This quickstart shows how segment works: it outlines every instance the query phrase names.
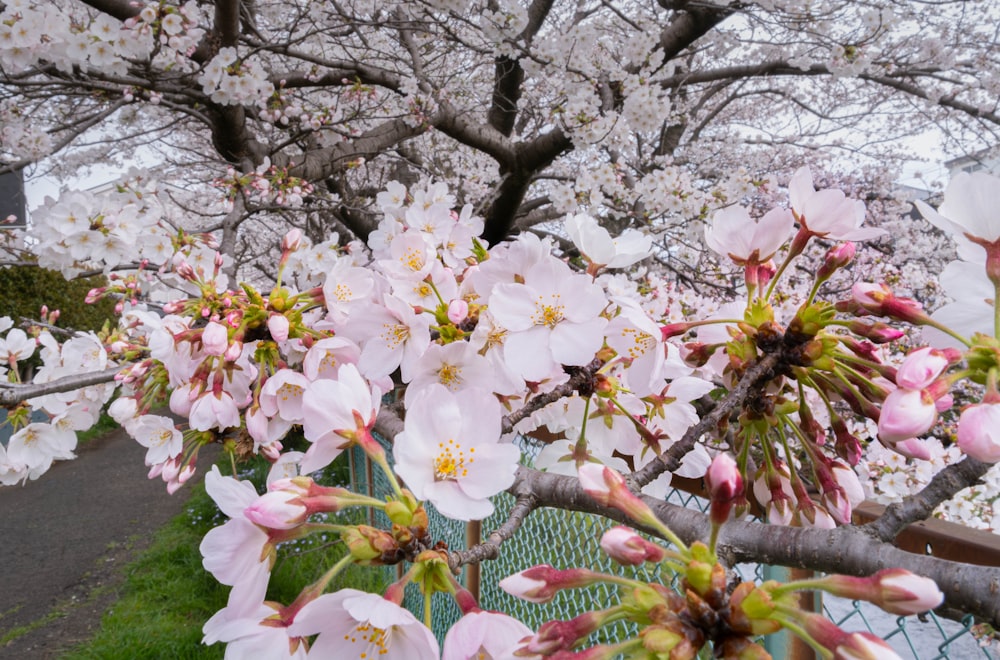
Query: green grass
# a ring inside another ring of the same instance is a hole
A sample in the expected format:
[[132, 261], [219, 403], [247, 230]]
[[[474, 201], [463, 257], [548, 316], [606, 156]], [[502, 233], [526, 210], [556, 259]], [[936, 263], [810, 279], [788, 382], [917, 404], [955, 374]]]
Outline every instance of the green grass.
[[[226, 604], [229, 588], [218, 583], [203, 569], [198, 547], [205, 533], [226, 520], [199, 484], [191, 495], [186, 511], [157, 532], [149, 549], [125, 569], [127, 576], [119, 599], [103, 617], [100, 630], [94, 638], [63, 656], [71, 660], [103, 660], [156, 658], [187, 659], [222, 658], [225, 645], [201, 645], [203, 623]], [[280, 547], [269, 588], [268, 599], [287, 604], [297, 596], [301, 589], [315, 580], [344, 553], [344, 548], [336, 539], [317, 535]], [[347, 587], [380, 593], [386, 585], [382, 577], [384, 571], [351, 567], [334, 582], [330, 590]], [[259, 479], [264, 469], [259, 465], [248, 470], [241, 478]], [[340, 467], [331, 472], [332, 480], [340, 476]]]
[[201, 625], [226, 603], [228, 588], [217, 583], [202, 567], [198, 545], [205, 532], [213, 526], [214, 504], [199, 485], [191, 498], [186, 512], [178, 516], [157, 532], [150, 547], [136, 560], [125, 568], [126, 579], [121, 589], [121, 597], [103, 617], [100, 630], [92, 640], [68, 653], [63, 657], [81, 659], [154, 658], [221, 658], [224, 650], [221, 646], [207, 647], [201, 645]]

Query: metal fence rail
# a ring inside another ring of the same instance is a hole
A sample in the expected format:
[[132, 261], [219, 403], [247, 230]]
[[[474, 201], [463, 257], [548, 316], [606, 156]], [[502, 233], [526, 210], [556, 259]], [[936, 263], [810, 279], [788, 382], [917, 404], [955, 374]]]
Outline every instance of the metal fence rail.
[[[504, 543], [498, 560], [483, 563], [480, 569], [479, 600], [483, 609], [505, 612], [535, 629], [545, 621], [570, 618], [587, 610], [602, 609], [618, 601], [613, 587], [598, 585], [589, 588], [562, 592], [550, 603], [539, 605], [511, 597], [497, 586], [502, 578], [536, 564], [547, 563], [559, 568], [582, 567], [652, 581], [661, 579], [659, 567], [625, 568], [613, 563], [599, 548], [600, 535], [615, 523], [597, 516], [555, 509], [539, 509], [531, 513], [516, 536]], [[871, 632], [886, 640], [903, 658], [915, 660], [968, 660], [1000, 658], [994, 648], [982, 647], [971, 631], [975, 623], [970, 615], [960, 623], [938, 618], [932, 612], [923, 617], [896, 617], [868, 604], [827, 597], [821, 604], [828, 617], [846, 630]], [[353, 485], [356, 490], [381, 498], [389, 492], [388, 482], [377, 469], [373, 471], [362, 451], [354, 450], [351, 456]], [[444, 540], [452, 550], [467, 548], [466, 524], [440, 516], [428, 503], [431, 536], [436, 540]], [[436, 597], [432, 604], [435, 633], [440, 638], [461, 615], [451, 598]], [[494, 498], [495, 513], [481, 523], [484, 536], [504, 523], [514, 499], [505, 493]], [[804, 658], [783, 635], [771, 635], [763, 641], [775, 658]], [[782, 569], [756, 565], [742, 565], [734, 568], [745, 579], [780, 579]], [[674, 489], [666, 497], [671, 503], [705, 512], [708, 501], [690, 493]], [[606, 642], [636, 633], [628, 624], [622, 623], [601, 630], [590, 639], [592, 643]], [[423, 611], [422, 597], [416, 589], [408, 589], [404, 605], [418, 615]], [[524, 448], [529, 463], [539, 448], [529, 443]], [[374, 524], [388, 524], [383, 515], [376, 512]], [[385, 569], [402, 576], [403, 567]]]

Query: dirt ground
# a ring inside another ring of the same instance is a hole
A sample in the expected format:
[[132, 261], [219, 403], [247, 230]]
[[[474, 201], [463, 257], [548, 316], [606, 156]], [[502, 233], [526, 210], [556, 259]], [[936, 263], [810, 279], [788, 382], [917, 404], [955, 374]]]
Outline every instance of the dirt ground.
[[44, 476], [23, 486], [0, 487], [0, 639], [12, 630], [27, 626], [33, 629], [0, 647], [0, 658], [58, 658], [62, 651], [89, 638], [98, 629], [103, 612], [114, 602], [124, 577], [123, 567], [146, 548], [153, 532], [183, 510], [189, 488], [183, 488], [174, 496], [168, 495], [161, 479], [147, 480], [143, 461], [145, 450], [120, 430], [90, 441], [78, 450], [76, 460], [56, 463]]

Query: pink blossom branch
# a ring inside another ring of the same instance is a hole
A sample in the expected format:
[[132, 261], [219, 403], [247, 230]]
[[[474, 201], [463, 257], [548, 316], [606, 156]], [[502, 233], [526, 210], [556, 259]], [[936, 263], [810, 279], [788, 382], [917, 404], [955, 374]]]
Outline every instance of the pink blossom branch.
[[779, 362], [780, 354], [774, 353], [765, 356], [749, 368], [737, 385], [708, 413], [695, 425], [689, 428], [682, 438], [671, 446], [668, 450], [628, 477], [636, 491], [642, 488], [664, 472], [676, 470], [682, 458], [691, 451], [700, 437], [716, 428], [721, 421], [746, 400], [750, 393], [766, 381], [775, 377], [774, 371]]
[[567, 382], [560, 385], [548, 392], [540, 394], [532, 398], [521, 408], [504, 417], [502, 423], [502, 430], [504, 434], [512, 432], [516, 424], [547, 405], [570, 395], [584, 387], [594, 376], [600, 366], [596, 361], [579, 369], [572, 374]]

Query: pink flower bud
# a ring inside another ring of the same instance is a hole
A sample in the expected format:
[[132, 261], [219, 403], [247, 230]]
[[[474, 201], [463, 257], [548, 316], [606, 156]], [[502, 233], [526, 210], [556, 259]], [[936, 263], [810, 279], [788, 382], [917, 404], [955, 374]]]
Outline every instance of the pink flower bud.
[[283, 315], [277, 314], [272, 314], [268, 319], [267, 323], [268, 329], [273, 339], [278, 342], [284, 342], [288, 340], [289, 332], [289, 323], [288, 318]]
[[865, 309], [877, 313], [881, 308], [881, 303], [886, 297], [891, 296], [891, 291], [884, 285], [865, 282], [856, 282], [852, 288], [852, 297], [853, 301]]
[[[586, 612], [568, 621], [556, 620], [543, 623], [532, 637], [523, 643], [517, 653], [533, 657], [539, 655], [555, 658], [561, 657], [559, 651], [568, 651], [574, 647], [578, 641], [588, 636], [600, 627], [604, 622], [605, 616], [598, 612]], [[575, 653], [568, 657], [581, 658]], [[582, 660], [587, 660], [585, 655]]]
[[799, 497], [798, 502], [797, 519], [799, 524], [803, 527], [821, 529], [834, 529], [836, 526], [836, 522], [831, 514], [826, 510], [824, 506], [815, 503], [810, 499], [806, 497]]
[[929, 320], [920, 303], [912, 299], [896, 297], [887, 286], [869, 283], [859, 282], [852, 287], [852, 294], [855, 302], [871, 313], [915, 324], [922, 324]]
[[930, 460], [932, 454], [931, 449], [926, 441], [916, 438], [910, 438], [891, 445], [886, 445], [895, 452], [905, 457], [921, 460]]
[[605, 532], [600, 541], [601, 548], [607, 555], [617, 562], [624, 565], [639, 565], [647, 561], [656, 562], [662, 561], [665, 556], [665, 550], [656, 544], [648, 541], [629, 528], [621, 526], [615, 526]]
[[824, 491], [823, 503], [837, 522], [844, 524], [850, 523], [853, 508], [859, 506], [865, 499], [865, 493], [860, 480], [853, 469], [836, 461], [829, 472], [837, 488]]
[[882, 570], [868, 577], [855, 577], [840, 575], [832, 575], [822, 580], [822, 589], [832, 594], [845, 598], [868, 601], [893, 614], [906, 615], [921, 613], [938, 607], [944, 601], [944, 596], [934, 581], [928, 578], [916, 575], [904, 569], [894, 568]]
[[779, 497], [771, 500], [765, 507], [766, 520], [770, 524], [782, 526], [790, 526], [794, 519], [795, 510], [793, 501], [786, 497]]
[[297, 228], [293, 228], [284, 235], [281, 244], [282, 251], [292, 251], [296, 250], [300, 247], [302, 240], [302, 234], [301, 230]]
[[242, 354], [243, 343], [239, 341], [233, 341], [226, 350], [224, 354], [225, 359], [230, 362], [234, 362], [239, 359]]
[[245, 516], [252, 522], [266, 528], [273, 529], [291, 529], [300, 525], [306, 520], [307, 514], [306, 507], [299, 503], [300, 494], [289, 490], [274, 490], [261, 496], [244, 510]]
[[904, 331], [894, 328], [882, 322], [878, 322], [869, 324], [858, 320], [850, 321], [849, 327], [850, 331], [867, 339], [877, 344], [885, 343], [899, 339], [905, 335]]
[[849, 430], [843, 420], [838, 417], [832, 420], [832, 428], [835, 434], [836, 439], [835, 444], [835, 450], [838, 456], [848, 461], [849, 465], [857, 465], [861, 455], [862, 451], [860, 440], [853, 434]]
[[874, 602], [884, 609], [891, 612], [904, 615], [921, 613], [935, 608], [941, 605], [944, 599], [943, 594], [934, 581], [928, 578], [916, 575], [903, 569], [885, 569], [872, 576], [880, 590], [880, 600]]
[[848, 524], [851, 522], [852, 506], [843, 489], [839, 486], [824, 491], [821, 499], [821, 503], [834, 521], [841, 524]]
[[930, 347], [924, 347], [910, 352], [897, 370], [896, 382], [899, 387], [914, 390], [920, 390], [928, 387], [949, 365], [952, 361], [948, 352]]
[[616, 471], [603, 465], [595, 463], [586, 463], [579, 468], [578, 473], [581, 486], [587, 494], [604, 506], [609, 506], [617, 509], [629, 515], [632, 519], [641, 522], [656, 518], [653, 512], [643, 501], [629, 490], [622, 476]]
[[880, 440], [892, 444], [924, 434], [932, 427], [937, 418], [937, 411], [934, 400], [919, 390], [898, 389], [890, 393], [884, 401], [878, 421], [878, 433]]
[[817, 273], [817, 280], [824, 280], [828, 278], [837, 270], [848, 264], [854, 258], [856, 251], [855, 243], [849, 242], [845, 242], [829, 249], [825, 256], [824, 261]]
[[726, 521], [734, 503], [743, 493], [744, 487], [742, 475], [735, 460], [728, 453], [720, 453], [714, 458], [705, 475], [706, 484], [711, 498], [710, 516], [713, 524], [720, 525]]
[[177, 476], [177, 482], [180, 484], [184, 484], [194, 475], [196, 471], [196, 467], [192, 463], [188, 463], [180, 472]]
[[456, 325], [461, 323], [468, 317], [469, 307], [467, 302], [463, 299], [455, 299], [449, 302], [447, 312], [447, 316], [450, 321]]
[[190, 390], [187, 388], [176, 388], [171, 393], [169, 400], [169, 409], [175, 414], [184, 417], [189, 416], [191, 410], [192, 402], [190, 396]]
[[853, 633], [846, 636], [840, 644], [834, 650], [834, 660], [902, 660], [900, 656], [887, 644], [881, 639], [871, 633]]
[[207, 324], [202, 333], [202, 344], [204, 352], [210, 355], [214, 355], [219, 356], [223, 355], [228, 347], [228, 333], [226, 327], [216, 321], [212, 321]]
[[262, 444], [260, 447], [260, 452], [269, 462], [274, 463], [280, 459], [282, 455], [283, 444], [279, 441], [276, 440], [268, 444]]
[[661, 326], [661, 332], [663, 340], [682, 335], [688, 332], [694, 326], [689, 323], [679, 322], [677, 323], [672, 323]]
[[537, 565], [503, 579], [499, 582], [499, 586], [507, 593], [527, 601], [537, 603], [545, 603], [551, 601], [557, 592], [563, 589], [585, 587], [600, 581], [601, 576], [586, 569], [576, 569], [558, 570], [549, 565]]
[[977, 460], [989, 463], [994, 463], [1000, 461], [1000, 403], [982, 403], [967, 407], [961, 414], [959, 421], [958, 436], [958, 446], [966, 454]]
[[160, 475], [165, 482], [176, 482], [181, 469], [180, 456], [176, 456], [165, 461]]
[[193, 281], [197, 280], [197, 275], [193, 267], [187, 261], [183, 261], [176, 266], [176, 273], [182, 278], [186, 280]]

